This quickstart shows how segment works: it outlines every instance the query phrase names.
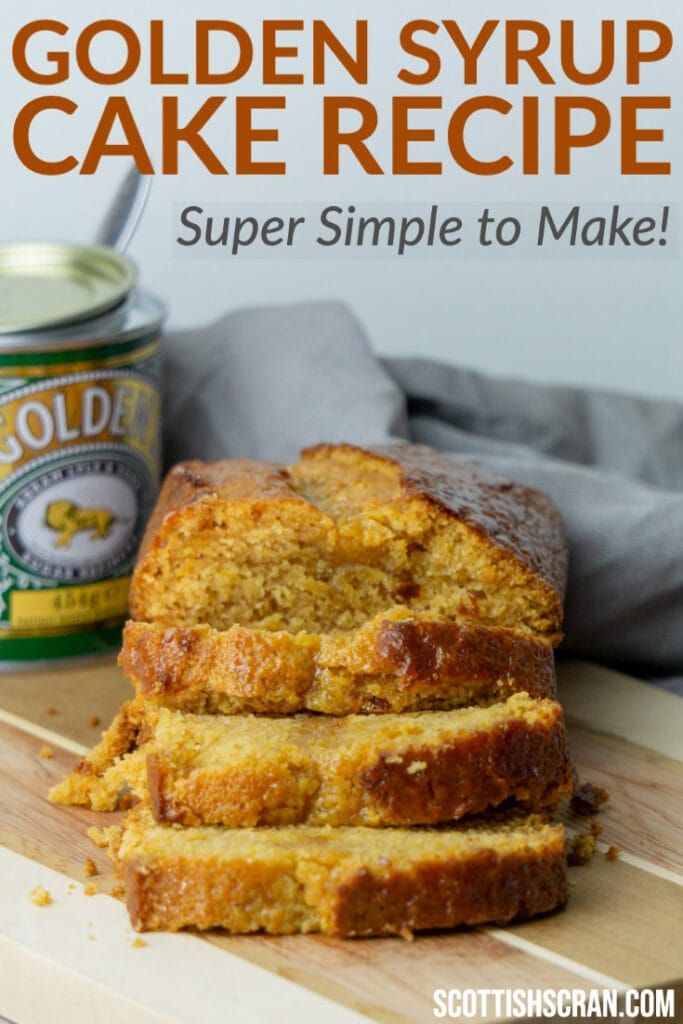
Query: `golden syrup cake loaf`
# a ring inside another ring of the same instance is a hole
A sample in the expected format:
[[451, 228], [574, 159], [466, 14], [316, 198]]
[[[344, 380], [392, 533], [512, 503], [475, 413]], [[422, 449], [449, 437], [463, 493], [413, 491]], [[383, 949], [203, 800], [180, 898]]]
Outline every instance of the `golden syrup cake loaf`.
[[155, 823], [146, 807], [130, 811], [119, 839], [112, 843], [112, 853], [125, 883], [129, 915], [136, 930], [163, 930], [224, 928], [233, 933], [266, 932], [273, 934], [320, 932], [340, 936], [410, 935], [413, 931], [523, 919], [561, 907], [567, 896], [564, 829], [537, 818], [495, 817], [445, 829], [386, 829], [292, 826], [279, 828], [229, 829], [218, 827], [176, 828]]
[[515, 800], [532, 810], [552, 809], [561, 797], [571, 795], [574, 780], [567, 753], [562, 710], [557, 702], [517, 694], [491, 707], [394, 715], [337, 717], [300, 715], [286, 717], [199, 715], [149, 708], [146, 726], [125, 745], [110, 742], [123, 731], [115, 725], [106, 732], [101, 743], [49, 795], [53, 802], [83, 804], [97, 810], [114, 810], [132, 794], [151, 803], [156, 819], [184, 825], [219, 824], [234, 827], [295, 824], [380, 826], [441, 823]]
[[457, 622], [423, 620], [402, 607], [379, 615], [355, 630], [324, 634], [292, 633], [235, 625], [223, 631], [204, 625], [174, 627], [130, 620], [125, 627], [119, 663], [140, 697], [151, 703], [191, 712], [235, 714], [244, 713], [287, 714], [305, 710], [334, 715], [375, 712], [396, 712], [491, 704], [521, 690], [539, 698], [555, 696], [556, 688], [553, 645], [517, 630], [486, 626], [464, 619]]
[[133, 807], [122, 826], [105, 829], [110, 852], [125, 883], [131, 921], [136, 929], [224, 928], [233, 932], [318, 932], [349, 936], [409, 934], [416, 930], [522, 919], [560, 907], [566, 899], [565, 833], [546, 819], [574, 782], [555, 685], [553, 647], [560, 641], [567, 562], [561, 521], [548, 497], [489, 475], [471, 462], [403, 443], [364, 449], [341, 443], [307, 449], [291, 467], [246, 461], [180, 463], [168, 474], [144, 538], [130, 590], [130, 613], [119, 662], [136, 689], [97, 744], [49, 794], [50, 801], [107, 810]]
[[560, 639], [567, 550], [558, 513], [548, 498], [529, 488], [496, 478], [469, 462], [442, 455], [424, 447], [401, 444], [365, 449], [343, 445], [323, 445], [304, 451], [300, 461], [287, 468], [273, 464], [238, 461], [180, 463], [168, 474], [145, 535], [129, 595], [132, 619], [183, 628], [203, 623], [221, 631], [236, 625], [263, 630], [318, 634], [357, 629], [375, 617], [398, 607], [434, 621], [469, 619], [482, 625], [513, 628], [554, 643]]

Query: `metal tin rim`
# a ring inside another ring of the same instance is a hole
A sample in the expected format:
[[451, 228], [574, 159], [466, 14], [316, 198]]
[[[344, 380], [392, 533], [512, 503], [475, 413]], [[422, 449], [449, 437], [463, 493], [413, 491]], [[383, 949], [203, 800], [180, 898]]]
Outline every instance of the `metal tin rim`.
[[167, 308], [161, 300], [146, 291], [135, 289], [115, 307], [94, 318], [54, 328], [0, 335], [0, 355], [48, 352], [57, 349], [68, 351], [123, 342], [140, 335], [151, 333], [160, 328], [167, 315]]
[[[132, 260], [110, 248], [93, 245], [80, 245], [68, 242], [34, 241], [0, 243], [0, 282], [6, 274], [28, 281], [35, 276], [37, 288], [49, 281], [69, 283], [75, 293], [63, 306], [61, 311], [51, 312], [49, 307], [25, 316], [10, 313], [5, 321], [0, 318], [0, 337], [50, 329], [94, 319], [122, 302], [135, 285], [137, 270]], [[78, 289], [73, 289], [76, 281], [80, 286], [80, 304], [78, 300]], [[90, 292], [85, 287], [89, 280]]]

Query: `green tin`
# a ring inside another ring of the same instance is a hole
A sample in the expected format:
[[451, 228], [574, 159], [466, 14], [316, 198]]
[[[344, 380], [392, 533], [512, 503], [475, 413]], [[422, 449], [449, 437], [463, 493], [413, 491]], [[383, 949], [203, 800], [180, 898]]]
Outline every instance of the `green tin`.
[[161, 326], [166, 312], [160, 302], [134, 288], [134, 264], [110, 250], [64, 245], [26, 243], [0, 247], [0, 669], [30, 667], [113, 650], [119, 643], [121, 625], [126, 615], [129, 582], [139, 542], [158, 490], [160, 473], [160, 396]]

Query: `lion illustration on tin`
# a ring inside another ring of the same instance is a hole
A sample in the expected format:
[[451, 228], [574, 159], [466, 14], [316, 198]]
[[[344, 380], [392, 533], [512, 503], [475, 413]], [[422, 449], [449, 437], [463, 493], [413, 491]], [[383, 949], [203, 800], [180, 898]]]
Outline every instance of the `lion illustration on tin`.
[[76, 534], [82, 531], [90, 531], [91, 538], [107, 538], [117, 518], [108, 508], [84, 508], [71, 501], [54, 501], [47, 505], [45, 513], [45, 525], [50, 529], [57, 532], [58, 536], [54, 543], [54, 548], [66, 548], [70, 547]]

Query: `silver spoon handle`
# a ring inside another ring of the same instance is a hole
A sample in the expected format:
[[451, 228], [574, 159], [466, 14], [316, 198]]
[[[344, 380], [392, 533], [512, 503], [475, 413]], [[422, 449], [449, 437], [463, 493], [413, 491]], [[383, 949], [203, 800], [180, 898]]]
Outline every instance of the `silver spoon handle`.
[[135, 232], [145, 207], [151, 187], [151, 176], [142, 176], [134, 165], [127, 173], [119, 186], [112, 202], [97, 232], [94, 240], [96, 244], [110, 247], [122, 252], [126, 250]]

